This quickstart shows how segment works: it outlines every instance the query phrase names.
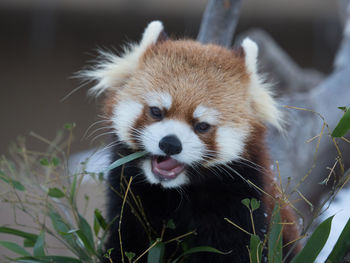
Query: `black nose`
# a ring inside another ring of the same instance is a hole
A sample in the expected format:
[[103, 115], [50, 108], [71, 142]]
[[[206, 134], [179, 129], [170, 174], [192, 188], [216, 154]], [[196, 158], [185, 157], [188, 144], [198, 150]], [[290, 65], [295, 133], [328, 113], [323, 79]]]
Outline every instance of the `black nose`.
[[170, 155], [174, 155], [180, 153], [182, 150], [182, 146], [180, 140], [174, 135], [169, 135], [162, 138], [159, 143], [159, 147], [165, 154]]

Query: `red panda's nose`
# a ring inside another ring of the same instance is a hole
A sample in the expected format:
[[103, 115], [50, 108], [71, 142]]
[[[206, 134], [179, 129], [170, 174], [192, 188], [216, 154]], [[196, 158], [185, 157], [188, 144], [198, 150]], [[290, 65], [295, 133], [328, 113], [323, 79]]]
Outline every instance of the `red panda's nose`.
[[177, 136], [173, 135], [167, 135], [161, 139], [159, 143], [159, 147], [165, 154], [170, 156], [171, 155], [179, 154], [182, 150], [182, 145], [180, 141]]

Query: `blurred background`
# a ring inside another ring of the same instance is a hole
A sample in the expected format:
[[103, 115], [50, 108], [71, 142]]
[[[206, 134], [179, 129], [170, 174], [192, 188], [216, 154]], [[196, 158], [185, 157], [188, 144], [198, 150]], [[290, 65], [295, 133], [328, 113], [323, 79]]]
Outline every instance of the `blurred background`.
[[[146, 1], [126, 0], [0, 0], [0, 115], [1, 125], [0, 154], [6, 153], [10, 142], [15, 140], [18, 135], [28, 135], [31, 130], [49, 139], [53, 139], [58, 129], [68, 122], [77, 122], [73, 150], [78, 151], [92, 147], [90, 141], [82, 138], [88, 126], [98, 119], [98, 103], [86, 97], [87, 87], [82, 88], [64, 100], [61, 100], [81, 83], [72, 77], [75, 73], [94, 60], [97, 48], [109, 49], [118, 51], [125, 42], [139, 40], [147, 23], [156, 19], [162, 20], [169, 35], [176, 37], [196, 37], [199, 27], [201, 16], [208, 1], [202, 0], [179, 0], [175, 1], [165, 0], [152, 0]], [[326, 73], [331, 70], [333, 57], [341, 37], [341, 29], [335, 0], [296, 0], [292, 1], [270, 0], [244, 0], [237, 31], [242, 32], [251, 28], [263, 28], [303, 67], [314, 68]], [[33, 147], [37, 147], [38, 140], [29, 140]]]

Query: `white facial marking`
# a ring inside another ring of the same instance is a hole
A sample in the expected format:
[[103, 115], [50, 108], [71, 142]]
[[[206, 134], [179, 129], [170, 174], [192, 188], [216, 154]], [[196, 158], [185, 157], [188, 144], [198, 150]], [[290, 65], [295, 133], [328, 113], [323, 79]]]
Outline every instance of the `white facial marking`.
[[119, 102], [114, 110], [113, 121], [113, 126], [120, 140], [127, 143], [132, 147], [134, 146], [130, 136], [132, 132], [131, 129], [133, 125], [136, 120], [142, 113], [143, 105], [136, 101], [130, 100], [126, 100], [128, 101], [123, 101]]
[[218, 124], [219, 120], [219, 115], [220, 115], [218, 111], [212, 108], [207, 107], [202, 105], [198, 105], [193, 114], [193, 117], [200, 120], [202, 122], [206, 122], [212, 125]]
[[168, 110], [169, 110], [172, 104], [172, 98], [170, 94], [166, 92], [155, 92], [155, 91], [146, 94], [145, 99], [148, 105], [151, 106], [155, 106], [160, 108], [164, 108]]
[[153, 174], [152, 169], [151, 160], [147, 159], [142, 162], [141, 167], [149, 183], [154, 184], [159, 184], [159, 183], [165, 188], [174, 188], [187, 184], [189, 181], [188, 177], [185, 174], [185, 172], [180, 173], [176, 178], [168, 181], [164, 181], [160, 180]]
[[175, 159], [182, 163], [192, 164], [194, 162], [202, 160], [202, 156], [205, 151], [205, 145], [193, 131], [188, 124], [179, 121], [173, 120], [165, 120], [163, 121], [154, 123], [146, 127], [143, 131], [141, 138], [144, 146], [147, 151], [154, 155], [165, 155], [163, 151], [159, 147], [159, 141], [164, 137], [172, 134], [178, 137], [182, 145], [182, 149], [181, 153], [171, 156]]
[[216, 141], [218, 146], [218, 152], [219, 154], [218, 159], [219, 159], [216, 163], [226, 163], [238, 159], [242, 153], [244, 148], [245, 143], [245, 139], [247, 136], [247, 132], [243, 131], [240, 129], [227, 126], [218, 127], [216, 135], [217, 137]]

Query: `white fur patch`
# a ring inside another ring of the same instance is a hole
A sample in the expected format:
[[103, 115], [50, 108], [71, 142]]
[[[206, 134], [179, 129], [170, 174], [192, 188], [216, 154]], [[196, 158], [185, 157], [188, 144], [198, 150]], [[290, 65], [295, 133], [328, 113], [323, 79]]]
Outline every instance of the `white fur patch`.
[[240, 130], [240, 129], [227, 126], [222, 126], [217, 129], [216, 136], [216, 140], [218, 147], [218, 151], [219, 155], [218, 157], [218, 161], [215, 161], [215, 164], [220, 163], [227, 163], [234, 160], [237, 160], [243, 152], [245, 145], [245, 140], [247, 136], [247, 132]]
[[165, 120], [163, 121], [154, 123], [146, 127], [142, 132], [141, 140], [146, 150], [147, 151], [154, 155], [165, 155], [163, 151], [159, 147], [159, 141], [164, 137], [168, 135], [173, 135], [177, 136], [180, 141], [182, 145], [182, 149], [181, 153], [171, 156], [175, 159], [182, 163], [191, 164], [198, 161], [202, 160], [202, 156], [205, 151], [205, 145], [193, 131], [188, 124], [179, 121], [173, 120]]
[[143, 105], [136, 101], [130, 100], [126, 100], [128, 101], [123, 101], [119, 102], [114, 110], [114, 114], [112, 119], [113, 121], [113, 125], [120, 140], [129, 144], [129, 146], [134, 147], [134, 145], [131, 139], [132, 127], [137, 118], [142, 114]]
[[218, 124], [219, 120], [219, 115], [220, 115], [218, 111], [212, 108], [207, 107], [202, 105], [198, 105], [193, 114], [193, 117], [198, 119], [202, 122], [206, 122], [212, 125]]
[[139, 44], [133, 44], [124, 50], [124, 54], [120, 57], [114, 54], [106, 52], [99, 52], [102, 58], [100, 63], [96, 65], [93, 69], [81, 72], [81, 77], [86, 79], [89, 81], [95, 81], [96, 85], [90, 89], [90, 94], [97, 96], [101, 94], [106, 90], [112, 88], [119, 88], [134, 71], [138, 68], [139, 60], [142, 55], [150, 45], [155, 44], [159, 36], [163, 30], [163, 24], [159, 21], [153, 21], [148, 25], [143, 34], [142, 39]]
[[271, 124], [277, 128], [277, 129], [282, 130], [282, 118], [281, 114], [273, 97], [270, 85], [266, 84], [263, 79], [258, 73], [257, 69], [258, 47], [256, 43], [249, 38], [245, 38], [242, 43], [242, 48], [244, 49], [245, 57], [245, 64], [247, 69], [250, 74], [250, 94], [254, 101], [257, 108], [257, 115], [263, 122], [267, 122]]
[[149, 183], [154, 184], [160, 184], [165, 188], [174, 188], [187, 184], [189, 181], [188, 177], [185, 174], [185, 172], [180, 173], [176, 178], [168, 181], [164, 181], [160, 180], [153, 174], [152, 170], [151, 159], [147, 159], [142, 162], [141, 167]]
[[147, 93], [145, 97], [144, 97], [146, 101], [149, 106], [156, 106], [160, 108], [164, 108], [168, 110], [171, 108], [172, 102], [172, 98], [170, 94], [166, 92], [154, 92]]
[[249, 38], [248, 37], [244, 39], [242, 43], [242, 48], [244, 49], [245, 55], [245, 62], [246, 66], [249, 71], [249, 73], [253, 73], [253, 74], [257, 73], [257, 63], [258, 51], [258, 47], [256, 43]]

